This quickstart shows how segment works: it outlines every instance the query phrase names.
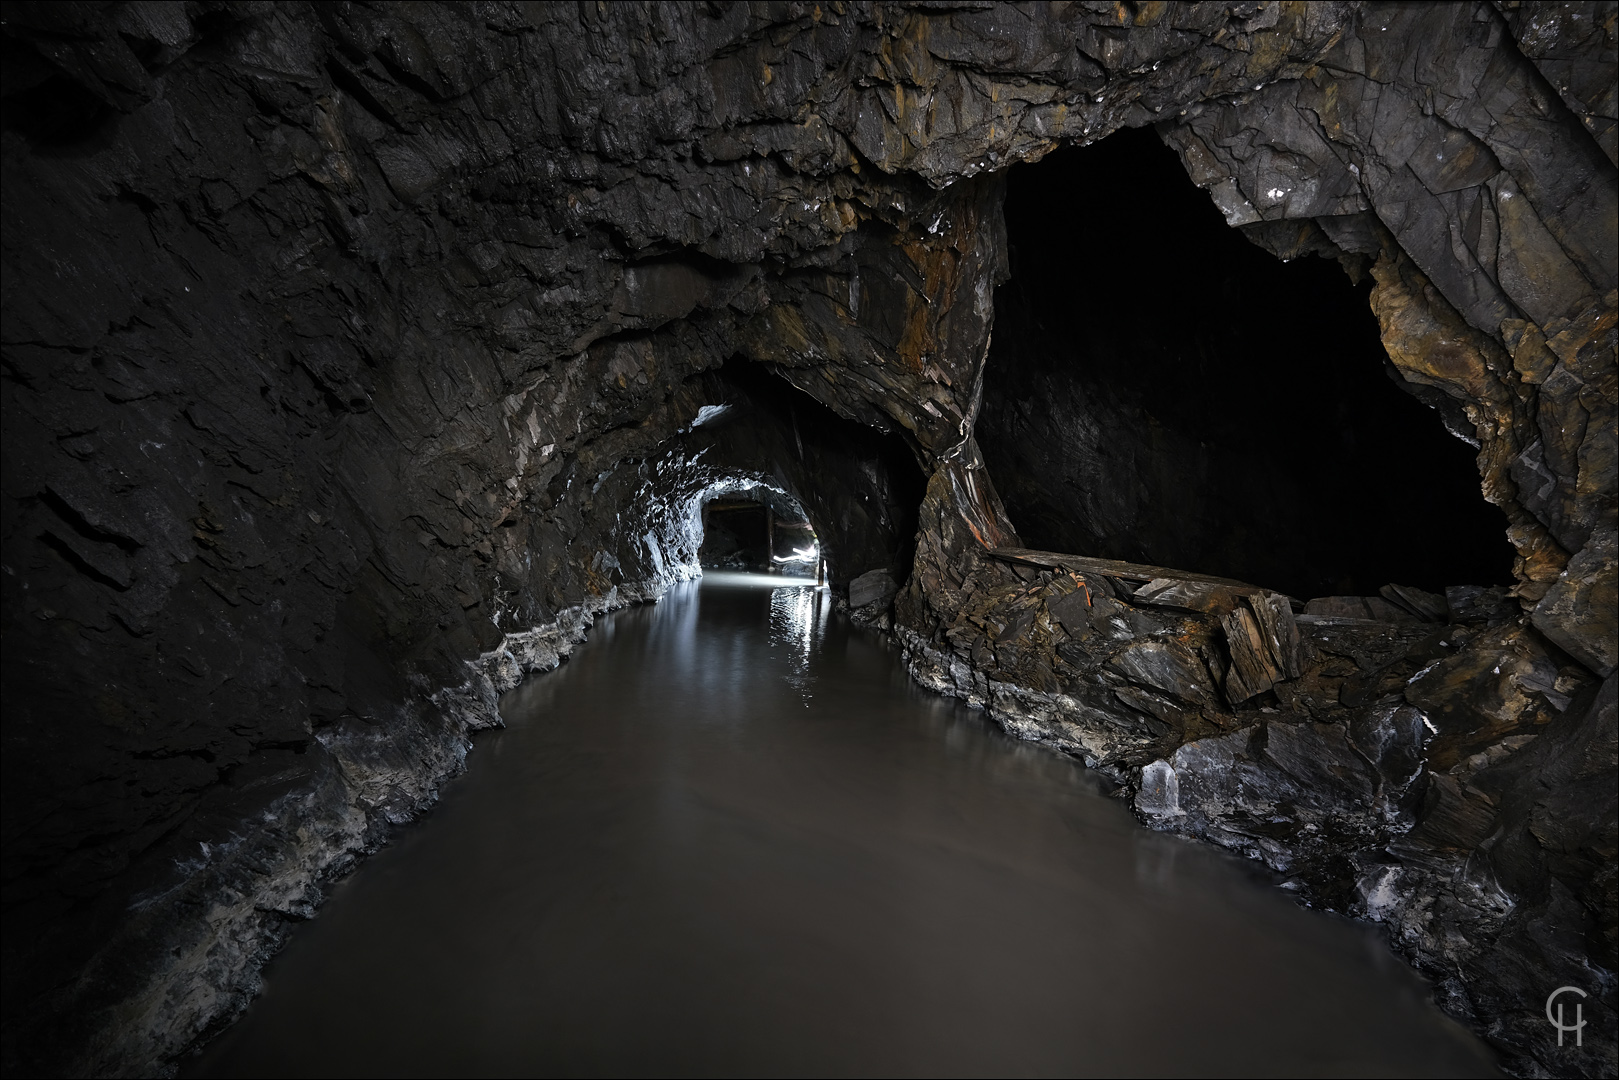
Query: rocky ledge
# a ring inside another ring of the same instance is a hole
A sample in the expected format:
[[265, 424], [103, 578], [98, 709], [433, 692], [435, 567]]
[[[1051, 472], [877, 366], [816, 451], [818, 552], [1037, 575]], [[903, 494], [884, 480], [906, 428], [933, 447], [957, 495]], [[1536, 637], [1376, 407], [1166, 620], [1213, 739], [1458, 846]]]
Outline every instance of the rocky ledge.
[[[896, 632], [912, 675], [925, 686], [982, 708], [1008, 733], [1074, 756], [1111, 777], [1145, 824], [1263, 860], [1304, 903], [1384, 924], [1395, 947], [1435, 982], [1443, 1008], [1481, 1033], [1519, 1075], [1601, 1074], [1615, 1062], [1614, 1031], [1590, 1029], [1578, 1053], [1548, 1057], [1545, 1023], [1533, 1006], [1558, 984], [1589, 987], [1611, 1008], [1615, 976], [1592, 958], [1612, 954], [1615, 937], [1615, 818], [1604, 797], [1614, 782], [1615, 676], [1600, 679], [1539, 635], [1502, 589], [1458, 587], [1441, 596], [1391, 584], [1379, 597], [1329, 597], [1303, 602], [1240, 582], [1156, 567], [1008, 547], [968, 551], [932, 589], [901, 599]], [[888, 598], [877, 596], [855, 617], [886, 623]]]

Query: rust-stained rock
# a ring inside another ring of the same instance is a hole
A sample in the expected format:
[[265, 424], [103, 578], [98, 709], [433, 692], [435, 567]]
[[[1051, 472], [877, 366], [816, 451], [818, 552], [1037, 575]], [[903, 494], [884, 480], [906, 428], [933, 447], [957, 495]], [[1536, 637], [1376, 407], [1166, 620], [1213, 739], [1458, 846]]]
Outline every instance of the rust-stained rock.
[[1221, 620], [1231, 663], [1226, 675], [1224, 689], [1227, 699], [1234, 703], [1244, 702], [1270, 689], [1281, 676], [1255, 612], [1245, 607], [1239, 607]]
[[1242, 597], [1251, 593], [1251, 588], [1173, 577], [1157, 577], [1135, 591], [1133, 597], [1134, 602], [1214, 614], [1223, 614], [1234, 610]]

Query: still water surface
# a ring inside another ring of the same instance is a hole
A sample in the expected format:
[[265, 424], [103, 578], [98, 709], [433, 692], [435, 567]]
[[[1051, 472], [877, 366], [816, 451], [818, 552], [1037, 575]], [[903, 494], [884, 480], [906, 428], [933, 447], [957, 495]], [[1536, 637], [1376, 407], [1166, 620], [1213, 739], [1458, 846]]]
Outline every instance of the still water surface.
[[346, 880], [268, 969], [264, 995], [185, 1074], [321, 1076], [725, 1074], [1390, 1076], [1497, 1074], [1481, 1044], [1431, 1006], [1425, 986], [1364, 927], [1299, 909], [1251, 864], [1143, 829], [1081, 766], [997, 733], [982, 715], [914, 687], [890, 645], [831, 616], [828, 593], [767, 578], [712, 573], [652, 605], [606, 616], [562, 669], [533, 679], [503, 699], [507, 729], [479, 737], [467, 774], [450, 785], [440, 806]]

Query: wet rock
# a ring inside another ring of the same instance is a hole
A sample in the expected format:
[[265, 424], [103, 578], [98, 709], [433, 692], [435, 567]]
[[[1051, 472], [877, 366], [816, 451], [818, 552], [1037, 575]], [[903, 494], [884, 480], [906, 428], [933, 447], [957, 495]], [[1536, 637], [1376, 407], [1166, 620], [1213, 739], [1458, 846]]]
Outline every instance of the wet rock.
[[862, 608], [876, 604], [885, 604], [898, 592], [898, 587], [889, 571], [885, 569], [877, 569], [862, 574], [849, 581], [849, 603], [852, 608]]
[[1224, 735], [1188, 742], [1154, 767], [1154, 790], [1168, 790], [1171, 775], [1179, 804], [1172, 820], [1159, 806], [1165, 800], [1143, 787], [1135, 805], [1145, 816], [1167, 827], [1261, 858], [1278, 871], [1292, 872], [1311, 859], [1325, 858], [1350, 835], [1375, 836], [1397, 816], [1393, 799], [1403, 793], [1384, 784], [1343, 726], [1271, 719]]
[[1137, 810], [1152, 819], [1161, 820], [1183, 814], [1180, 804], [1180, 788], [1178, 774], [1169, 763], [1160, 759], [1149, 764], [1142, 771], [1139, 789], [1136, 794], [1134, 804]]

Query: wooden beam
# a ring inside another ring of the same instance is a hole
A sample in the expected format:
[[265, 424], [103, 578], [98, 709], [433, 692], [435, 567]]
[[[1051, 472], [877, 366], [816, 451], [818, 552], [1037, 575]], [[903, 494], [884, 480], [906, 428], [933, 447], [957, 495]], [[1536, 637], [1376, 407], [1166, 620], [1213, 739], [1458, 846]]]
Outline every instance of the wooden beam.
[[1145, 583], [1157, 579], [1166, 578], [1228, 586], [1259, 593], [1260, 588], [1237, 580], [1148, 565], [1021, 548], [1001, 547], [986, 552], [990, 557], [1015, 565], [1023, 565], [1055, 570], [1071, 570], [1079, 574], [1091, 573]]

